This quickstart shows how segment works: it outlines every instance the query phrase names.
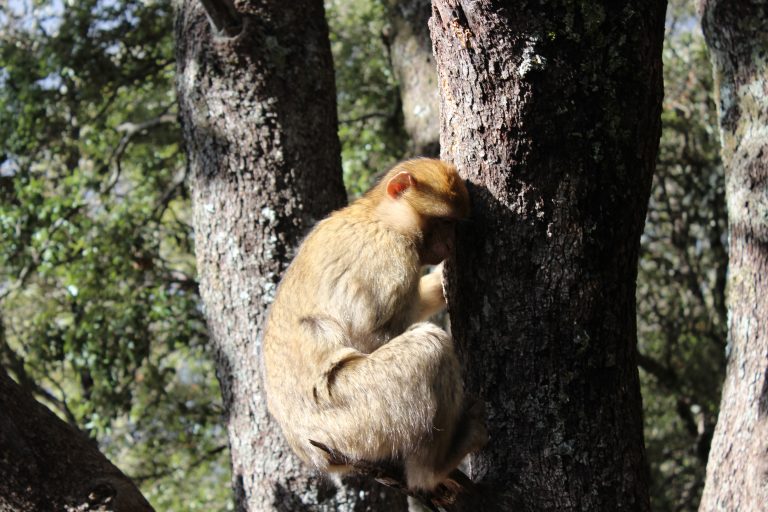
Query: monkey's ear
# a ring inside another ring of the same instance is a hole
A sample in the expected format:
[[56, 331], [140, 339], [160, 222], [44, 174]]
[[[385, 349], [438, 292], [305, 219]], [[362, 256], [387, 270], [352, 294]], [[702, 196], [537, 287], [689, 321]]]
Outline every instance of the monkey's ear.
[[415, 184], [415, 179], [408, 171], [401, 171], [389, 180], [387, 184], [387, 194], [391, 197], [396, 199], [397, 198], [410, 187]]

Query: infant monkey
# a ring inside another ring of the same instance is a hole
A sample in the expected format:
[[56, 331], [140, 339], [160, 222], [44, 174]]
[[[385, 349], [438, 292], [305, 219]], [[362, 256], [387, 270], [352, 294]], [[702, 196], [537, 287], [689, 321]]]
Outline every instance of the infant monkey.
[[305, 461], [324, 471], [348, 472], [352, 467], [336, 464], [316, 444], [321, 444], [353, 460], [394, 462], [402, 466], [410, 490], [433, 491], [459, 463], [465, 455], [482, 447], [487, 439], [481, 407], [465, 398], [459, 368], [450, 336], [438, 326], [422, 321], [446, 306], [442, 288], [442, 267], [421, 278], [422, 266], [442, 263], [454, 248], [456, 222], [469, 214], [468, 191], [453, 166], [439, 160], [417, 159], [400, 163], [363, 197], [320, 222], [306, 238], [285, 275], [271, 309], [263, 342], [268, 407], [294, 451]]

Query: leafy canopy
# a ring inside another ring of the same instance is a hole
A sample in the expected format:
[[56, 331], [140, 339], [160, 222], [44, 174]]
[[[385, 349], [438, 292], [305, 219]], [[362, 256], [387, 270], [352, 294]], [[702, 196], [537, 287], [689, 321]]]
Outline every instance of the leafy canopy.
[[[17, 0], [0, 6], [0, 233], [0, 289], [2, 324], [0, 357], [13, 376], [66, 419], [98, 440], [104, 449], [131, 476], [136, 476], [144, 491], [159, 509], [182, 504], [184, 509], [223, 509], [229, 505], [228, 476], [219, 394], [212, 366], [202, 351], [206, 337], [198, 298], [179, 132], [176, 121], [171, 6], [169, 1], [93, 0], [74, 2]], [[185, 472], [203, 468], [196, 480], [187, 480]]]

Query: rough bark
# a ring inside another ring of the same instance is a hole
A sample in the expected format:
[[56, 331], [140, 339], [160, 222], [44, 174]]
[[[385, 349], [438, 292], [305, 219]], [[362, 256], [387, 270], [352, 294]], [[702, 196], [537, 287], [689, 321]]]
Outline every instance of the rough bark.
[[661, 54], [666, 2], [661, 0], [517, 2], [453, 0], [434, 0], [430, 23], [441, 93], [441, 156], [455, 163], [469, 184], [473, 205], [472, 220], [461, 230], [456, 261], [450, 267], [448, 289], [453, 332], [465, 365], [467, 388], [487, 402], [491, 443], [469, 463], [471, 476], [497, 490], [517, 491], [524, 511], [649, 510], [649, 499], [636, 354], [635, 281], [639, 245], [659, 139], [662, 91]]
[[718, 97], [718, 109], [726, 183], [726, 197], [729, 227], [729, 266], [726, 298], [728, 313], [727, 367], [718, 420], [711, 447], [700, 510], [764, 510], [768, 500], [768, 78], [768, 1], [727, 1], [711, 0], [701, 2], [702, 26], [711, 54]]
[[9, 377], [4, 369], [0, 366], [0, 510], [27, 512], [54, 510], [86, 512], [91, 511], [138, 512], [153, 510], [135, 485], [100, 453], [95, 444], [83, 434], [64, 422], [25, 391]]
[[182, 125], [192, 180], [196, 249], [201, 292], [225, 405], [238, 510], [330, 511], [397, 510], [405, 498], [369, 481], [338, 487], [302, 466], [285, 443], [275, 423], [269, 418], [264, 400], [260, 366], [260, 336], [277, 284], [298, 242], [312, 224], [346, 201], [341, 176], [332, 62], [322, 1], [317, 0], [234, 2], [235, 19], [227, 25], [242, 27], [235, 37], [215, 36], [197, 0], [177, 1], [177, 83]]
[[414, 156], [438, 157], [439, 153], [439, 100], [437, 84], [437, 75], [431, 45], [428, 23], [431, 11], [430, 0], [387, 0], [391, 30], [387, 38], [393, 70], [399, 84], [404, 126], [409, 138], [409, 153]]

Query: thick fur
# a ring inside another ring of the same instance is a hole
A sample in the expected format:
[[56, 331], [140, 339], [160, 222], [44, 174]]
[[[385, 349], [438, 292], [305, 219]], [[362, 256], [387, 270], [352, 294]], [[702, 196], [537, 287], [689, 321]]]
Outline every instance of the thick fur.
[[[268, 405], [294, 451], [307, 462], [323, 470], [344, 471], [350, 468], [329, 460], [328, 453], [316, 447], [319, 443], [353, 460], [398, 461], [404, 466], [409, 488], [433, 489], [457, 466], [464, 455], [485, 443], [486, 433], [477, 409], [466, 405], [458, 364], [450, 336], [436, 325], [418, 322], [444, 306], [440, 272], [421, 277], [422, 264], [439, 262], [453, 246], [453, 233], [448, 233], [450, 222], [468, 215], [468, 192], [452, 167], [439, 161], [422, 159], [403, 163], [388, 173], [384, 180], [364, 197], [320, 222], [304, 241], [283, 280], [270, 313], [263, 345]], [[388, 187], [393, 177], [407, 184]]]

